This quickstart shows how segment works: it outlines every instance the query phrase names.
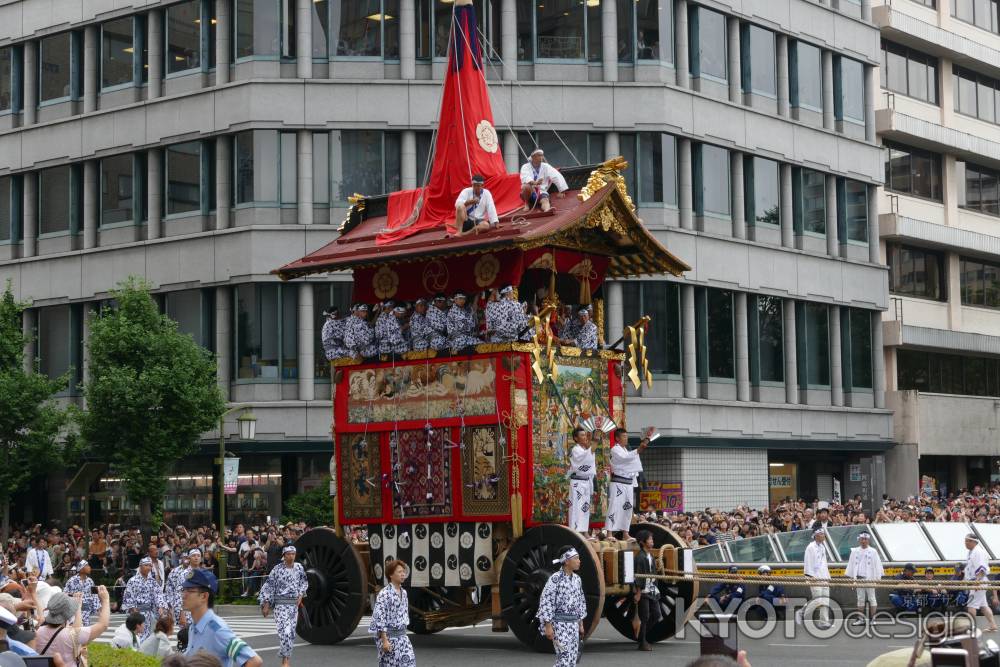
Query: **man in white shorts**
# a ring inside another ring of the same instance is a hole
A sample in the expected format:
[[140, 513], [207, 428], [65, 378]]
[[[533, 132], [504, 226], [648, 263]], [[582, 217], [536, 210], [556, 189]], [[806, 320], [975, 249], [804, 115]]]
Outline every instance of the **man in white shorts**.
[[[883, 579], [884, 571], [880, 556], [876, 550], [870, 546], [871, 535], [867, 532], [863, 532], [858, 535], [859, 547], [852, 548], [845, 574], [847, 578], [865, 581], [877, 581]], [[857, 604], [860, 615], [851, 625], [860, 625], [864, 624], [865, 605], [868, 604], [868, 610], [869, 618], [874, 618], [877, 608], [877, 601], [874, 587], [860, 587], [856, 589], [857, 599]]]
[[[988, 582], [989, 568], [989, 557], [984, 548], [980, 545], [978, 535], [969, 532], [965, 539], [965, 545], [969, 552], [964, 572], [964, 579], [971, 582], [984, 583]], [[987, 601], [987, 591], [983, 589], [971, 589], [966, 607], [969, 614], [974, 620], [978, 609], [981, 610], [989, 623], [986, 632], [994, 632], [998, 629], [992, 611]]]

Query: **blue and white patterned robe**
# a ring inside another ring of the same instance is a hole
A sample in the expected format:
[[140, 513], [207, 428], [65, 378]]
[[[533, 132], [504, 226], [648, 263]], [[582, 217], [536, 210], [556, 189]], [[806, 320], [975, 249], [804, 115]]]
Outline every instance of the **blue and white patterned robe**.
[[402, 323], [395, 315], [391, 313], [385, 316], [380, 316], [376, 323], [375, 334], [379, 349], [379, 354], [394, 354], [401, 355], [408, 351], [408, 345], [402, 329]]
[[308, 589], [308, 581], [303, 566], [297, 562], [289, 569], [284, 562], [280, 562], [272, 570], [265, 581], [258, 595], [258, 599], [262, 605], [266, 602], [271, 608], [275, 622], [279, 643], [278, 655], [283, 658], [292, 656], [298, 613], [297, 598], [305, 596]]
[[329, 360], [341, 357], [347, 356], [347, 351], [343, 343], [343, 333], [345, 320], [338, 318], [333, 319], [328, 319], [324, 322], [322, 330], [322, 341], [325, 357]]
[[410, 326], [409, 330], [411, 347], [414, 351], [420, 351], [428, 349], [431, 345], [433, 333], [427, 314], [422, 314], [415, 312], [411, 315], [409, 322]]
[[505, 298], [496, 302], [492, 302], [487, 306], [486, 313], [487, 329], [491, 332], [489, 341], [499, 343], [507, 343], [516, 341], [520, 333], [528, 324], [523, 308], [519, 302]]
[[552, 623], [555, 636], [554, 645], [556, 649], [556, 658], [555, 667], [576, 667], [579, 651], [579, 624], [586, 616], [586, 602], [580, 577], [573, 573], [567, 574], [561, 569], [550, 577], [543, 590], [536, 615], [540, 623], [539, 628], [543, 633], [545, 623]]
[[592, 321], [588, 320], [585, 324], [583, 324], [576, 330], [573, 342], [574, 345], [582, 350], [596, 350], [598, 346], [598, 334], [596, 325]]
[[167, 607], [159, 582], [151, 573], [149, 577], [144, 577], [138, 571], [127, 583], [123, 598], [122, 608], [126, 610], [137, 609], [143, 614], [146, 620], [142, 633], [139, 638], [140, 642], [153, 633], [156, 621], [161, 610]]
[[91, 593], [94, 582], [89, 576], [82, 579], [79, 575], [74, 575], [67, 580], [63, 589], [64, 594], [71, 596], [77, 593], [82, 593], [81, 616], [83, 626], [89, 626], [92, 614], [100, 609], [100, 601], [98, 595]]
[[373, 330], [366, 321], [352, 314], [345, 321], [343, 335], [344, 345], [349, 357], [371, 357], [377, 354]]
[[167, 577], [164, 594], [165, 601], [173, 616], [175, 624], [179, 624], [183, 613], [181, 590], [181, 584], [184, 580], [190, 568], [189, 566], [178, 566], [172, 570]]
[[427, 312], [427, 322], [432, 331], [430, 342], [430, 349], [441, 350], [449, 348], [448, 337], [448, 311], [442, 309], [432, 305]]
[[469, 309], [453, 305], [448, 313], [447, 320], [448, 346], [455, 352], [471, 346], [477, 345], [481, 342], [476, 335], [476, 324], [475, 319]]
[[[373, 607], [369, 631], [374, 636], [378, 652], [378, 667], [415, 667], [415, 656], [412, 645], [406, 633], [406, 628], [409, 623], [408, 599], [406, 590], [402, 588], [397, 592], [394, 586], [390, 584], [378, 593]], [[388, 631], [392, 651], [387, 653], [383, 652], [379, 632]]]

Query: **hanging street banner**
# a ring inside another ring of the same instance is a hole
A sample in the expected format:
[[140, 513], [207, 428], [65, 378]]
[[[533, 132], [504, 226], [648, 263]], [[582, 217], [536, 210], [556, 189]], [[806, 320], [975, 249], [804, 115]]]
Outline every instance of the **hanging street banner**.
[[224, 480], [224, 495], [235, 495], [238, 485], [239, 457], [224, 458], [223, 468]]

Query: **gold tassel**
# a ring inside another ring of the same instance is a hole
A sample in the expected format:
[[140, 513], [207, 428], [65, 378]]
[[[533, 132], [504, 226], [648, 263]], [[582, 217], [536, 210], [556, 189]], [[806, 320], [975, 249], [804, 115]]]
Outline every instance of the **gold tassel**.
[[599, 343], [603, 346], [605, 343], [605, 336], [604, 332], [605, 324], [604, 299], [594, 299], [594, 317], [597, 330]]
[[638, 390], [641, 384], [641, 379], [639, 375], [639, 361], [637, 357], [637, 352], [641, 353], [639, 350], [636, 329], [633, 325], [626, 327], [626, 339], [629, 341], [628, 346], [628, 351], [629, 371], [627, 375], [633, 384], [634, 388]]

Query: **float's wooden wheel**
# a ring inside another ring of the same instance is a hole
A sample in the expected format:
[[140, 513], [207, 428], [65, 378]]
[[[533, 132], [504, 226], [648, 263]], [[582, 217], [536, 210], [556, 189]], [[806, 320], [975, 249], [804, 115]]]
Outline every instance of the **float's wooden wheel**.
[[499, 581], [502, 616], [510, 629], [521, 642], [537, 651], [553, 651], [552, 643], [541, 634], [536, 616], [542, 591], [549, 577], [559, 568], [552, 562], [566, 546], [576, 548], [581, 557], [581, 567], [577, 574], [581, 577], [587, 605], [587, 617], [583, 620], [588, 637], [598, 625], [604, 604], [605, 590], [603, 571], [594, 551], [582, 535], [565, 526], [554, 524], [544, 524], [530, 529], [510, 547], [502, 564]]
[[[672, 637], [681, 629], [684, 619], [677, 617], [686, 613], [691, 607], [697, 594], [697, 582], [684, 580], [673, 582], [661, 580], [657, 582], [660, 593], [660, 603], [661, 621], [647, 629], [647, 639], [651, 642], [657, 642]], [[609, 596], [605, 606], [607, 619], [622, 635], [632, 640], [636, 640], [633, 621], [636, 610], [630, 596]], [[683, 541], [676, 533], [658, 524], [641, 523], [631, 526], [630, 535], [634, 537], [642, 530], [647, 530], [652, 534], [655, 548], [670, 544], [676, 547], [685, 546]]]
[[306, 532], [296, 541], [297, 559], [305, 568], [309, 583], [309, 588], [297, 626], [298, 635], [312, 644], [335, 644], [350, 636], [358, 625], [367, 604], [368, 590], [368, 577], [362, 558], [350, 543], [346, 541], [329, 528], [315, 528]]

